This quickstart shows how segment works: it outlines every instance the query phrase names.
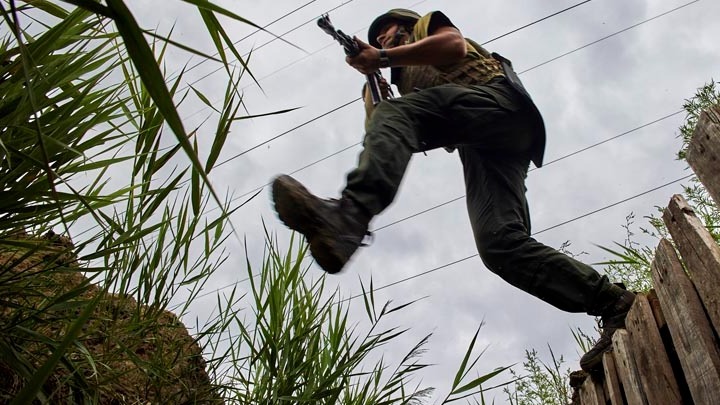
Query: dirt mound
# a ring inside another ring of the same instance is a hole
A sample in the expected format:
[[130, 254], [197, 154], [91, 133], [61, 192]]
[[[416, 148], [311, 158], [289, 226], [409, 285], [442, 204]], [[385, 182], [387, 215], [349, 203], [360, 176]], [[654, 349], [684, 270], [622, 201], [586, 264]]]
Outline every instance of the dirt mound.
[[8, 244], [0, 243], [0, 357], [0, 403], [7, 403], [19, 393], [37, 368], [44, 363], [89, 302], [103, 294], [89, 321], [84, 324], [76, 344], [71, 347], [42, 388], [48, 403], [144, 404], [149, 403], [223, 403], [210, 380], [200, 348], [179, 319], [171, 312], [138, 304], [132, 297], [105, 293], [87, 278], [77, 263], [70, 240], [51, 233], [39, 238], [30, 238], [20, 233]]

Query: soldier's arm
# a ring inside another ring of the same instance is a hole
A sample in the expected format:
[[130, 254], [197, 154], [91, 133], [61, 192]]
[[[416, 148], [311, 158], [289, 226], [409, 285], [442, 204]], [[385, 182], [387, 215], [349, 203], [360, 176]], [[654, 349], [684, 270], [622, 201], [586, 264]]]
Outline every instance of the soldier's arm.
[[[440, 27], [432, 34], [416, 42], [391, 48], [385, 50], [389, 59], [391, 67], [418, 65], [448, 65], [459, 61], [466, 56], [467, 49], [465, 39], [456, 27]], [[362, 73], [370, 73], [380, 69], [380, 50], [360, 40], [355, 38], [361, 50], [356, 56], [346, 58], [347, 63]]]
[[391, 66], [432, 65], [434, 66], [451, 64], [459, 61], [466, 56], [467, 48], [465, 40], [463, 36], [457, 28], [449, 26], [440, 26], [433, 33], [422, 39], [412, 43], [391, 48], [386, 50]]

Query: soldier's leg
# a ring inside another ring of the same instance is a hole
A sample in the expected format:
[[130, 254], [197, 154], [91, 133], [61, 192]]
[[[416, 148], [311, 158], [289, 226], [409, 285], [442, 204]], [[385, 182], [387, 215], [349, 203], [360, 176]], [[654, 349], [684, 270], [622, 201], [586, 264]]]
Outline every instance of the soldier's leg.
[[[435, 87], [397, 99], [381, 102], [374, 114], [364, 141], [364, 148], [357, 168], [348, 175], [347, 185], [340, 200], [324, 200], [315, 196], [300, 183], [289, 176], [278, 176], [272, 183], [273, 200], [280, 219], [289, 227], [303, 234], [309, 242], [311, 253], [321, 267], [331, 273], [340, 271], [361, 244], [371, 218], [389, 205], [393, 200], [412, 154], [426, 149], [457, 143], [463, 128], [474, 122], [494, 123], [499, 118], [507, 115], [491, 95], [473, 96], [468, 100], [469, 93], [482, 93], [482, 91], [454, 85]], [[486, 132], [472, 132], [482, 134]]]
[[511, 284], [562, 310], [570, 312], [584, 312], [594, 315], [600, 315], [624, 293], [622, 289], [609, 282], [606, 276], [602, 276], [591, 267], [537, 241], [530, 236], [530, 221], [525, 194], [525, 181], [529, 160], [521, 156], [498, 156], [481, 149], [463, 146], [459, 151], [463, 163], [467, 192], [467, 205], [478, 250], [483, 261], [487, 267]]
[[515, 152], [529, 148], [531, 139], [520, 132], [511, 132], [523, 135], [516, 140], [503, 129], [512, 123], [516, 108], [506, 96], [482, 86], [472, 88], [456, 85], [445, 85], [431, 88], [380, 103], [373, 114], [363, 143], [364, 149], [360, 155], [357, 167], [348, 174], [346, 187], [342, 194], [361, 204], [373, 215], [377, 215], [393, 201], [410, 159], [414, 153], [440, 147], [466, 143], [491, 144], [494, 149]]

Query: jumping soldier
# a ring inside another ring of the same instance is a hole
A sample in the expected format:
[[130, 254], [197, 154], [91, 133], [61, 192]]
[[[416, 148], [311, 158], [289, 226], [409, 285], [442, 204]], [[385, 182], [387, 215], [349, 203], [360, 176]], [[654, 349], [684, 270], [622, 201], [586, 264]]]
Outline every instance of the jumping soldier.
[[580, 362], [583, 369], [593, 372], [601, 366], [602, 354], [610, 349], [612, 333], [625, 326], [625, 317], [634, 299], [634, 294], [614, 284], [591, 267], [536, 241], [531, 237], [529, 212], [525, 194], [525, 180], [531, 160], [538, 168], [542, 165], [545, 142], [545, 129], [541, 115], [507, 60], [463, 36], [446, 15], [438, 11], [421, 16], [412, 10], [394, 9], [374, 19], [369, 29], [369, 44], [355, 38], [362, 50], [356, 56], [345, 58], [348, 64], [365, 75], [381, 68], [391, 68], [391, 82], [396, 85], [402, 97], [385, 99], [376, 106], [366, 100], [366, 132], [358, 166], [347, 175], [346, 185], [339, 199], [319, 199], [289, 175], [281, 175], [273, 181], [272, 195], [277, 213], [283, 222], [306, 237], [315, 261], [328, 273], [338, 273], [362, 244], [371, 219], [392, 203], [412, 154], [442, 147], [458, 151], [463, 166], [468, 211], [478, 252], [486, 267], [511, 284], [564, 311], [587, 313], [601, 318], [601, 337]]

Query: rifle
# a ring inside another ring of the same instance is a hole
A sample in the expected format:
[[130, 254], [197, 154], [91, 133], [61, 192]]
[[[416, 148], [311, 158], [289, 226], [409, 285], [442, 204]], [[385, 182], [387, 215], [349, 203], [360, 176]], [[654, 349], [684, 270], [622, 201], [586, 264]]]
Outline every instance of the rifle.
[[[360, 53], [360, 48], [356, 41], [351, 37], [341, 31], [335, 29], [331, 22], [328, 14], [324, 14], [318, 19], [317, 24], [322, 30], [332, 37], [342, 45], [347, 56], [353, 57]], [[367, 85], [370, 90], [373, 105], [376, 105], [382, 101], [381, 89], [379, 84], [382, 77], [380, 70], [366, 75]]]

